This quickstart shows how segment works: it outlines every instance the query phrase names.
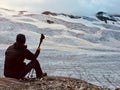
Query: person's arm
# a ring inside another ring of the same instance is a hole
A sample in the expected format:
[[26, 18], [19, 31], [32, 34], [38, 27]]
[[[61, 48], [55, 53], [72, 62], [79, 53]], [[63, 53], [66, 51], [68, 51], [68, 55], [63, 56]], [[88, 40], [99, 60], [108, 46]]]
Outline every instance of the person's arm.
[[40, 53], [40, 47], [38, 47], [35, 53], [35, 54], [36, 59]]
[[24, 54], [26, 59], [31, 60], [36, 60], [36, 59], [38, 56], [40, 52], [40, 48], [36, 50], [35, 54], [34, 54], [30, 51], [27, 49], [25, 49]]

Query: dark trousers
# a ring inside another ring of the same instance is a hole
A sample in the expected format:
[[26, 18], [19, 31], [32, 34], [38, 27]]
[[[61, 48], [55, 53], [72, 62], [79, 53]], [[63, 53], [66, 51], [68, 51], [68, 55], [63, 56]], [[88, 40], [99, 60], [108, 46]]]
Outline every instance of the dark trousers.
[[41, 78], [43, 74], [42, 70], [38, 61], [36, 60], [32, 60], [31, 62], [24, 66], [25, 67], [21, 70], [23, 71], [18, 71], [17, 73], [15, 72], [5, 72], [5, 77], [16, 78], [17, 79], [21, 79], [25, 77], [32, 69], [34, 69], [36, 73], [36, 77], [39, 78]]
[[34, 60], [32, 61], [26, 65], [24, 69], [22, 70], [20, 75], [19, 78], [23, 78], [33, 69], [34, 69], [36, 73], [36, 77], [38, 78], [42, 77], [42, 75], [43, 73], [39, 63], [37, 60]]

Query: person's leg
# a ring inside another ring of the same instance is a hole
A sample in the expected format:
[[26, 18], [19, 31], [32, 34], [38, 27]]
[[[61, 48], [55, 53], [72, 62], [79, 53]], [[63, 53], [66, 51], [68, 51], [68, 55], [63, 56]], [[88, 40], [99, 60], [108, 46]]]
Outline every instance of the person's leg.
[[8, 72], [4, 74], [5, 77], [12, 78], [19, 79], [19, 77], [20, 73], [9, 72], [8, 74]]
[[41, 78], [43, 74], [42, 70], [38, 61], [36, 60], [34, 60], [32, 61], [26, 65], [25, 69], [21, 72], [20, 78], [24, 78], [27, 74], [27, 73], [31, 71], [31, 69], [35, 69], [36, 73], [36, 77], [39, 78]]

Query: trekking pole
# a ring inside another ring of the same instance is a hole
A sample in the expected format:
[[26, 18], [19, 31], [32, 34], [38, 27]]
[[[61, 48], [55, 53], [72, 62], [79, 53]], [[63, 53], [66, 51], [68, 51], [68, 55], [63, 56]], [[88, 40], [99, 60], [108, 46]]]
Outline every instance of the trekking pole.
[[[41, 44], [43, 41], [44, 38], [45, 40], [45, 36], [42, 34], [41, 33], [40, 41], [38, 47], [39, 49], [41, 45]], [[34, 69], [32, 69], [31, 78], [33, 77]]]

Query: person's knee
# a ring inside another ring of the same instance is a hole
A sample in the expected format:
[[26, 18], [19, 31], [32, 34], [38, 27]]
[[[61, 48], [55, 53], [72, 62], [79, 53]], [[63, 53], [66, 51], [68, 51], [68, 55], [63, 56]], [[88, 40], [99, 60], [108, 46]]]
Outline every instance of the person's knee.
[[38, 60], [33, 60], [32, 63], [34, 65], [39, 65], [39, 64]]

